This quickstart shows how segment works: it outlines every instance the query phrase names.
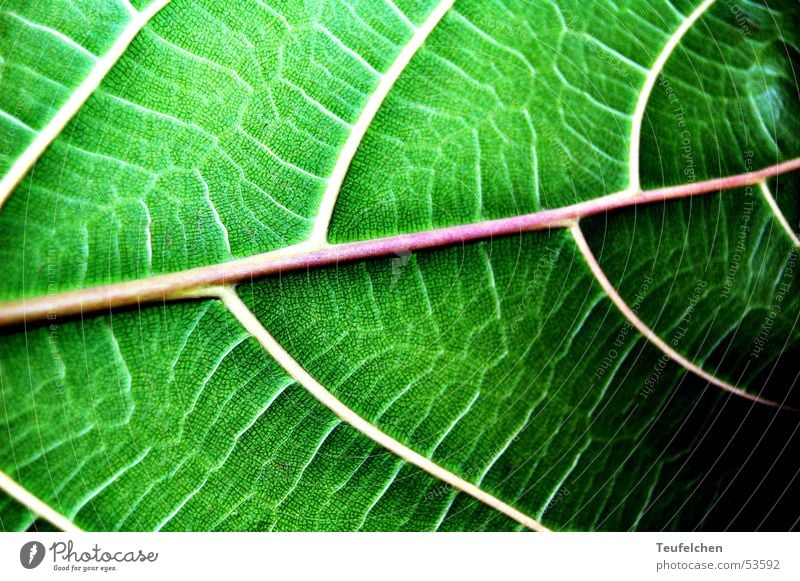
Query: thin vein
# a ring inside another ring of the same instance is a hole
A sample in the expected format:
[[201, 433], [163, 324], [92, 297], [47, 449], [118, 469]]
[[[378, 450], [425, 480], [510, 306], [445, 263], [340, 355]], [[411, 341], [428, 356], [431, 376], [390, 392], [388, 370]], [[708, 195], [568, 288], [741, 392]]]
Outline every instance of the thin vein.
[[56, 38], [93, 60], [98, 60], [97, 56], [82, 45], [72, 38], [57, 30], [45, 25], [31, 21], [18, 14], [9, 11], [6, 14], [21, 22], [27, 26], [34, 29], [39, 30]]
[[393, 0], [386, 0], [388, 5], [391, 9], [407, 26], [413, 30], [415, 30], [417, 27], [394, 2]]

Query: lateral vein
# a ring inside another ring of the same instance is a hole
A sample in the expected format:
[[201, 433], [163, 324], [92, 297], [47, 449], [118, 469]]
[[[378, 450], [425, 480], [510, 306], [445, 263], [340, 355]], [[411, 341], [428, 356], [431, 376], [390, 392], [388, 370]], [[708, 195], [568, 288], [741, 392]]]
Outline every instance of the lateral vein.
[[352, 128], [330, 176], [323, 194], [310, 239], [316, 243], [322, 244], [327, 242], [328, 230], [338, 196], [353, 159], [370, 126], [389, 93], [414, 56], [456, 0], [441, 0], [422, 25], [414, 29], [413, 35], [397, 56], [387, 71], [381, 75], [376, 89], [370, 96], [358, 119]]
[[213, 289], [209, 289], [208, 296], [219, 298], [243, 326], [288, 373], [313, 396], [341, 419], [378, 444], [394, 453], [401, 458], [446, 483], [495, 509], [521, 524], [533, 530], [544, 531], [549, 530], [536, 520], [415, 451], [384, 432], [348, 407], [331, 392], [312, 377], [271, 335], [231, 287], [220, 287]]
[[156, 0], [144, 10], [133, 15], [119, 37], [105, 54], [97, 60], [91, 71], [56, 114], [37, 135], [0, 181], [0, 208], [4, 204], [15, 188], [49, 146], [58, 136], [67, 124], [77, 113], [99, 86], [111, 69], [123, 55], [129, 45], [141, 30], [170, 0]]
[[704, 0], [687, 18], [682, 21], [680, 25], [670, 37], [653, 65], [648, 71], [634, 111], [631, 127], [631, 134], [629, 156], [629, 190], [636, 193], [641, 189], [640, 172], [640, 154], [642, 127], [647, 106], [655, 85], [667, 62], [687, 32], [703, 15], [711, 6], [715, 0]]
[[785, 215], [779, 206], [776, 199], [772, 194], [766, 181], [762, 180], [759, 184], [760, 189], [765, 200], [772, 211], [777, 221], [789, 237], [795, 247], [800, 247], [800, 239], [796, 233], [794, 232]]
[[26, 507], [33, 513], [49, 522], [61, 530], [69, 532], [79, 532], [82, 530], [71, 520], [64, 515], [60, 513], [29, 491], [4, 472], [0, 470], [0, 488], [15, 500]]
[[752, 394], [741, 388], [733, 385], [709, 373], [673, 349], [647, 325], [641, 320], [621, 296], [607, 277], [584, 236], [579, 224], [577, 222], [569, 229], [578, 248], [594, 276], [608, 297], [630, 324], [642, 334], [644, 338], [663, 352], [671, 359], [692, 373], [712, 384], [728, 392], [754, 402], [789, 411], [800, 411], [775, 401]]

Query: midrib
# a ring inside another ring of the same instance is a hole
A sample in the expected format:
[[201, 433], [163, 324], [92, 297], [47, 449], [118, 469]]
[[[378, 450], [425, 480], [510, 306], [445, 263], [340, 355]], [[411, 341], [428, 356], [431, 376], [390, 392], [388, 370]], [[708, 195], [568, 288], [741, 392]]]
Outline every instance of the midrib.
[[705, 195], [762, 183], [769, 178], [800, 169], [800, 157], [756, 171], [684, 185], [632, 193], [627, 190], [573, 205], [503, 219], [448, 227], [363, 241], [337, 244], [322, 244], [306, 241], [286, 248], [224, 263], [206, 266], [179, 272], [152, 276], [134, 280], [4, 302], [0, 302], [0, 327], [33, 322], [55, 316], [67, 316], [107, 311], [114, 308], [184, 299], [202, 293], [205, 288], [236, 283], [266, 276], [368, 259], [392, 256], [402, 252], [426, 250], [546, 229], [570, 227], [580, 219], [615, 210], [695, 196]]

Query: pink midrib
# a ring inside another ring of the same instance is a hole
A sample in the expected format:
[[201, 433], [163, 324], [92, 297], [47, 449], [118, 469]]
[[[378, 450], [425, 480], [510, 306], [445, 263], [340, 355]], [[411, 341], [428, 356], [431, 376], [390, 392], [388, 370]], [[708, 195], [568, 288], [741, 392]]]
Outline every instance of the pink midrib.
[[615, 210], [744, 187], [781, 174], [800, 169], [800, 157], [753, 172], [678, 186], [662, 188], [635, 193], [621, 192], [568, 206], [512, 217], [369, 240], [339, 244], [291, 255], [279, 256], [270, 253], [184, 271], [27, 299], [0, 303], [0, 327], [60, 316], [66, 316], [180, 298], [188, 291], [205, 287], [232, 284], [251, 279], [282, 273], [448, 246], [545, 229], [567, 227], [580, 219]]

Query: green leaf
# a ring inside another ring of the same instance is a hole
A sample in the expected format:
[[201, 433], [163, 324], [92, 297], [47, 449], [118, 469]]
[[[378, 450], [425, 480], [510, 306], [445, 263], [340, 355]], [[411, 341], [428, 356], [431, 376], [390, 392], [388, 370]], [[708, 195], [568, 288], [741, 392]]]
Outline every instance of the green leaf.
[[0, 495], [0, 527], [0, 531], [5, 532], [18, 532], [26, 530], [34, 520], [34, 515], [25, 507], [17, 502], [9, 496], [4, 493]]
[[47, 10], [21, 1], [0, 8], [0, 129], [6, 137], [0, 161], [0, 253], [5, 269], [0, 291], [0, 523], [4, 531], [46, 526], [107, 530], [649, 530], [796, 528], [797, 400], [800, 300], [797, 271], [800, 104], [797, 81], [800, 9], [794, 0], [745, 3], [623, 0], [613, 3], [451, 0], [253, 1], [232, 6], [219, 0], [134, 2], [54, 0]]

